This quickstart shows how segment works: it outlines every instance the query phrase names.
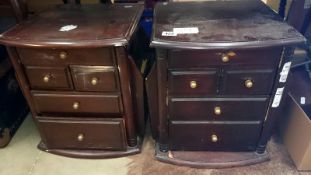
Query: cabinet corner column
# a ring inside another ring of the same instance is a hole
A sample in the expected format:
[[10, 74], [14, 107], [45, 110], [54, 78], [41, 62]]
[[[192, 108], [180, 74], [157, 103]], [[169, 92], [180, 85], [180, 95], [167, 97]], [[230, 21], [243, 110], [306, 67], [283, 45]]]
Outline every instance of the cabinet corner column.
[[132, 89], [131, 84], [131, 76], [132, 74], [129, 67], [129, 62], [128, 57], [126, 51], [124, 47], [116, 47], [115, 50], [117, 62], [118, 67], [120, 76], [119, 75], [122, 95], [122, 99], [124, 108], [124, 117], [127, 136], [127, 141], [129, 146], [133, 147], [137, 145], [137, 134], [135, 129], [134, 118], [133, 102], [131, 101], [133, 100], [131, 90]]
[[160, 151], [165, 152], [167, 152], [169, 148], [168, 147], [168, 119], [167, 114], [168, 116], [167, 109], [168, 106], [167, 101], [167, 72], [167, 50], [157, 49], [156, 54], [157, 73], [158, 81], [157, 85], [158, 91], [158, 106], [159, 114], [158, 112], [159, 118], [159, 138], [158, 143], [159, 141], [159, 147]]
[[[271, 137], [275, 128], [275, 126], [277, 122], [280, 118], [283, 102], [284, 104], [284, 99], [288, 92], [286, 84], [286, 80], [281, 82], [280, 80], [281, 72], [284, 71], [284, 67], [291, 65], [292, 57], [292, 56], [294, 52], [294, 47], [284, 47], [283, 50], [277, 72], [277, 76], [276, 76], [271, 98], [269, 104], [269, 106], [265, 119], [261, 136], [257, 146], [256, 153], [261, 154], [265, 153], [266, 148], [267, 144]], [[278, 100], [275, 99], [280, 99]]]

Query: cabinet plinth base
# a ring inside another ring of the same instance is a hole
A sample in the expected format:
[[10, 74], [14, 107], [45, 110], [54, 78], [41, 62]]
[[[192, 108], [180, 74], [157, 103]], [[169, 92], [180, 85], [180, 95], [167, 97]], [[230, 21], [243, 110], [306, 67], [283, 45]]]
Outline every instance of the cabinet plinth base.
[[96, 150], [76, 149], [51, 149], [47, 148], [45, 144], [41, 141], [38, 145], [38, 149], [42, 150], [43, 151], [57, 155], [74, 158], [96, 159], [114, 158], [132, 155], [136, 154], [141, 152], [142, 140], [138, 139], [137, 143], [139, 143], [134, 147], [127, 147], [127, 149], [123, 151], [102, 150]]
[[6, 146], [10, 141], [11, 139], [10, 130], [7, 128], [3, 129], [3, 132], [0, 127], [0, 148], [2, 148]]
[[176, 151], [160, 152], [158, 144], [156, 144], [156, 159], [160, 161], [168, 163], [182, 166], [186, 166], [198, 168], [228, 168], [232, 167], [249, 165], [259, 163], [266, 161], [271, 159], [270, 158], [269, 154], [266, 150], [263, 154], [258, 154], [254, 151], [255, 152], [225, 152], [203, 151]]

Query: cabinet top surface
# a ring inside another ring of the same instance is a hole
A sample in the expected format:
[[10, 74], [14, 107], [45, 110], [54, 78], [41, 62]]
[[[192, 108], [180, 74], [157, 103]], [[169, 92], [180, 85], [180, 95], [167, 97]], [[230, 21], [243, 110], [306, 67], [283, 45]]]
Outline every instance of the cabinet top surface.
[[0, 42], [6, 45], [21, 46], [58, 47], [96, 47], [112, 45], [118, 46], [127, 44], [139, 21], [139, 18], [143, 10], [143, 6], [138, 4], [121, 4], [115, 5], [93, 4], [89, 4], [87, 5], [59, 5], [52, 9], [39, 14], [36, 16], [12, 28], [0, 36]]
[[286, 22], [267, 6], [259, 0], [233, 0], [230, 1], [184, 2], [166, 2], [157, 4], [155, 8], [154, 26], [151, 46], [169, 48], [184, 48], [207, 49], [220, 48], [224, 49], [229, 48], [238, 48], [259, 47], [297, 44], [305, 41], [304, 37], [292, 27], [287, 24]]

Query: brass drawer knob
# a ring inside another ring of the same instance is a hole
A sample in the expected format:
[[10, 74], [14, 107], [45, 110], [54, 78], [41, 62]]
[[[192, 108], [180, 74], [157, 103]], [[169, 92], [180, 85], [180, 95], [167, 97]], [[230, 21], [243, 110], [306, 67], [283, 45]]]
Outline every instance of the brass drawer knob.
[[230, 57], [232, 57], [236, 56], [236, 53], [232, 51], [230, 51], [226, 54]]
[[67, 57], [67, 53], [64, 51], [62, 51], [62, 53], [61, 51], [59, 55], [60, 59], [66, 59]]
[[72, 106], [74, 110], [75, 108], [75, 110], [79, 109], [80, 104], [78, 103], [80, 102], [74, 102]]
[[214, 108], [214, 112], [216, 115], [220, 115], [221, 113], [221, 108], [218, 106]]
[[217, 135], [213, 134], [211, 137], [211, 141], [215, 143], [216, 141], [217, 143], [218, 139]]
[[82, 141], [84, 140], [84, 135], [83, 134], [79, 134], [77, 137], [77, 140], [81, 142]]
[[50, 80], [50, 75], [46, 75], [43, 77], [43, 81], [46, 83], [48, 83]]
[[254, 84], [252, 80], [249, 79], [245, 81], [245, 87], [248, 88], [252, 88]]
[[222, 57], [222, 62], [224, 62], [224, 63], [229, 61], [230, 60], [228, 55], [227, 54], [223, 54]]
[[228, 51], [230, 52], [224, 53], [221, 55], [222, 62], [225, 62], [223, 63], [228, 62], [230, 61], [230, 57], [232, 57], [236, 56], [236, 53], [232, 51]]
[[95, 77], [91, 79], [91, 84], [95, 86], [96, 85], [98, 84], [98, 78]]
[[197, 88], [198, 85], [196, 81], [190, 81], [190, 86], [192, 89]]

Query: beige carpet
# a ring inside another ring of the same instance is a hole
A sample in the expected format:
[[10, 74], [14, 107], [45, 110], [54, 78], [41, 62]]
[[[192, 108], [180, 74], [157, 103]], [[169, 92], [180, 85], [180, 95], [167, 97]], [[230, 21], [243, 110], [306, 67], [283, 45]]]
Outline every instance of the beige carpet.
[[136, 155], [123, 158], [97, 160], [77, 159], [63, 157], [43, 152], [37, 149], [36, 146], [40, 140], [38, 133], [30, 116], [28, 116], [21, 127], [18, 131], [10, 144], [5, 148], [0, 150], [0, 175], [301, 175], [311, 174], [311, 172], [298, 172], [286, 151], [280, 142], [278, 138], [274, 137], [272, 141], [269, 145], [269, 149], [271, 154], [271, 161], [266, 162], [250, 166], [226, 169], [195, 169], [186, 167], [182, 167], [163, 163], [154, 159], [154, 142], [149, 134], [146, 137], [141, 154]]

